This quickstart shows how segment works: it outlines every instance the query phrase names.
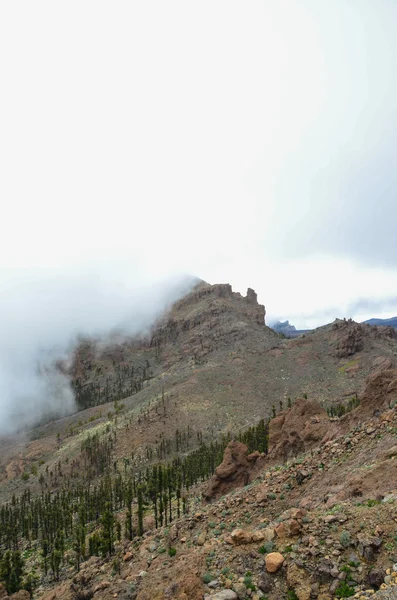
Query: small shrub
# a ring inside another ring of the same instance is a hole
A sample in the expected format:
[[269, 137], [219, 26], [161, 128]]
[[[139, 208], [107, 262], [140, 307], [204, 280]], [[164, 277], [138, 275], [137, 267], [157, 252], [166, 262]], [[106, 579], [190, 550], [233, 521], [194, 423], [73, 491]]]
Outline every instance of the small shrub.
[[296, 594], [294, 590], [289, 590], [287, 593], [287, 600], [299, 600], [297, 595]]
[[210, 583], [213, 579], [213, 576], [208, 572], [206, 572], [203, 576], [202, 578], [204, 583], [206, 584]]
[[375, 499], [369, 499], [367, 502], [367, 506], [369, 507], [373, 507], [380, 504], [380, 501]]
[[256, 586], [253, 584], [252, 577], [251, 575], [246, 575], [244, 578], [244, 584], [246, 587], [246, 588], [251, 590], [254, 591], [256, 590]]
[[177, 552], [175, 547], [169, 547], [168, 552], [169, 556], [172, 557], [176, 555], [176, 551]]
[[351, 537], [349, 532], [345, 530], [340, 534], [340, 542], [343, 547], [346, 548], [351, 544]]
[[347, 583], [344, 581], [336, 588], [335, 593], [336, 598], [347, 598], [353, 596], [355, 593], [355, 589]]
[[267, 541], [269, 542], [265, 542], [258, 550], [258, 552], [262, 554], [266, 554], [272, 552], [274, 548], [274, 544], [273, 541]]

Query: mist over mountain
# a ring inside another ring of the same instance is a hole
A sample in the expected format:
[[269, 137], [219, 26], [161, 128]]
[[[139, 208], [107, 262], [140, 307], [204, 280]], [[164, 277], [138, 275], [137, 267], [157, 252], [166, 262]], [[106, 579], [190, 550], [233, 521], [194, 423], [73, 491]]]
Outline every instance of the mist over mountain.
[[44, 418], [59, 417], [70, 413], [77, 408], [68, 375], [57, 366], [61, 362], [67, 364], [71, 359], [71, 354], [79, 339], [86, 337], [106, 339], [113, 333], [123, 336], [147, 335], [155, 320], [199, 280], [188, 276], [173, 277], [157, 281], [144, 280], [138, 273], [114, 263], [106, 271], [97, 264], [92, 264], [84, 268], [61, 271], [37, 270], [0, 272], [0, 309], [1, 313], [0, 334], [0, 433], [9, 433], [34, 424]]

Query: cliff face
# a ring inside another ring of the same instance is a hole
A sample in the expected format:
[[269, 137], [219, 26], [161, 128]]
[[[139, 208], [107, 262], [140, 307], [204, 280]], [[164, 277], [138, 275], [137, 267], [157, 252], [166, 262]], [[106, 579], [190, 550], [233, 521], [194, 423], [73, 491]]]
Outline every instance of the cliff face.
[[185, 356], [191, 353], [196, 359], [201, 359], [210, 352], [217, 348], [230, 342], [231, 344], [238, 339], [242, 340], [250, 336], [253, 331], [265, 330], [265, 307], [258, 303], [256, 293], [250, 287], [245, 298], [240, 293], [232, 292], [232, 286], [228, 284], [209, 285], [201, 283], [196, 289], [174, 305], [169, 315], [153, 331], [150, 346], [155, 348], [158, 354], [164, 351], [167, 356], [172, 350]]
[[345, 358], [353, 355], [364, 349], [365, 340], [377, 340], [386, 342], [390, 340], [397, 340], [397, 331], [391, 327], [385, 327], [371, 326], [367, 324], [360, 324], [355, 322], [351, 319], [346, 320], [341, 320], [337, 319], [332, 325], [331, 342], [334, 348], [335, 355], [339, 358]]

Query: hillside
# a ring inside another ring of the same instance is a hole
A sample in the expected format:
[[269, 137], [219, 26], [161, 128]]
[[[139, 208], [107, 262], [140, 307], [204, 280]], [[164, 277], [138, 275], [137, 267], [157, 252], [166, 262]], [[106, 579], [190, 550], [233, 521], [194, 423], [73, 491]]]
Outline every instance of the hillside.
[[389, 326], [395, 328], [397, 328], [397, 317], [391, 317], [393, 318], [384, 319], [376, 318], [372, 318], [364, 322], [367, 323], [365, 324], [380, 326]]
[[[315, 585], [309, 596], [296, 592], [300, 600], [310, 596], [326, 599], [333, 574], [325, 582], [317, 582], [315, 575], [321, 557], [342, 566], [347, 550], [337, 541], [339, 530], [351, 518], [351, 539], [358, 535], [354, 498], [373, 500], [387, 519], [393, 504], [380, 505], [377, 497], [393, 492], [393, 462], [382, 464], [383, 453], [395, 443], [395, 408], [387, 413], [388, 406], [395, 406], [397, 332], [392, 328], [358, 324], [350, 320], [336, 321], [296, 339], [283, 339], [265, 325], [265, 307], [259, 304], [254, 290], [248, 290], [247, 297], [234, 293], [228, 284], [210, 285], [202, 283], [176, 304], [150, 332], [138, 339], [82, 340], [70, 365], [59, 365], [70, 372], [80, 411], [65, 418], [45, 424], [28, 433], [0, 440], [0, 547], [23, 550], [26, 570], [30, 569], [36, 586], [35, 598], [199, 598], [220, 588], [244, 583], [246, 595], [261, 597], [266, 594], [270, 600], [287, 597], [288, 560], [268, 590], [260, 596], [258, 578], [265, 574], [262, 554], [258, 553], [253, 540], [234, 544], [232, 531], [241, 527], [262, 530], [262, 523], [274, 529], [287, 508], [301, 508], [298, 550], [287, 550], [298, 577], [299, 569], [308, 569]], [[247, 445], [250, 456], [240, 449], [237, 454], [241, 467], [238, 473], [233, 470], [236, 460], [232, 451], [224, 471], [225, 481], [208, 483], [229, 441], [240, 438]], [[326, 511], [340, 505], [341, 515], [318, 526], [319, 544], [301, 542], [317, 533], [317, 524], [322, 524]], [[368, 536], [373, 522], [372, 506], [363, 505], [363, 532]], [[285, 554], [285, 548], [297, 545], [255, 534], [255, 543], [271, 541]], [[295, 560], [298, 551], [307, 546], [308, 565]], [[206, 570], [219, 581], [209, 588], [203, 580]], [[111, 525], [112, 539], [104, 552], [104, 533]], [[252, 482], [231, 496], [224, 496], [230, 488]], [[251, 595], [246, 583], [237, 581], [239, 577], [253, 577]], [[367, 585], [367, 568], [356, 583]], [[269, 485], [263, 500], [257, 499], [266, 481]], [[84, 562], [80, 574], [76, 576], [76, 560]], [[178, 583], [181, 567], [186, 581]], [[327, 416], [347, 412], [341, 419]], [[201, 497], [212, 501], [201, 507]], [[326, 550], [336, 544], [329, 559]], [[47, 590], [58, 586], [57, 596]], [[336, 505], [329, 505], [329, 498], [336, 497]], [[168, 547], [177, 549], [165, 557]], [[386, 553], [378, 564], [386, 565]]]

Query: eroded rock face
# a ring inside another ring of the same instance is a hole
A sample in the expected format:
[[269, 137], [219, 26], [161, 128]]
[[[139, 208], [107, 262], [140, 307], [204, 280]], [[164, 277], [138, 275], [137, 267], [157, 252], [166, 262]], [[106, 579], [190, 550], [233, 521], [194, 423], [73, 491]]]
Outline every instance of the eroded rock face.
[[364, 349], [366, 339], [377, 340], [391, 340], [397, 338], [397, 332], [393, 327], [373, 326], [366, 324], [360, 324], [355, 322], [351, 319], [347, 319], [341, 320], [337, 319], [333, 324], [332, 328], [331, 345], [333, 349], [333, 354], [339, 358], [347, 358], [359, 352]]
[[378, 410], [383, 410], [389, 406], [392, 401], [397, 400], [397, 369], [386, 369], [384, 370], [378, 371], [368, 376], [364, 392], [361, 397], [360, 406], [358, 412], [361, 417], [368, 417]]
[[324, 437], [329, 430], [330, 426], [330, 422], [326, 411], [315, 401], [299, 398], [290, 410], [282, 412], [275, 418], [270, 421], [269, 428], [269, 459], [280, 458], [286, 461], [289, 458], [311, 449], [317, 445]]
[[363, 326], [349, 319], [350, 320], [338, 320], [333, 324], [334, 342], [333, 340], [334, 350], [334, 354], [339, 358], [345, 358], [353, 355], [363, 349], [364, 345], [363, 330]]
[[293, 564], [288, 567], [287, 576], [287, 580], [289, 587], [293, 589], [295, 593], [299, 600], [310, 600], [311, 594], [311, 590], [310, 579], [307, 572], [303, 569], [298, 567], [296, 564]]
[[260, 455], [257, 451], [249, 456], [247, 445], [237, 441], [230, 441], [225, 450], [223, 460], [221, 464], [216, 468], [214, 476], [210, 480], [206, 490], [203, 495], [205, 500], [209, 502], [225, 494], [238, 487], [242, 487], [250, 482], [253, 471], [253, 466]]

